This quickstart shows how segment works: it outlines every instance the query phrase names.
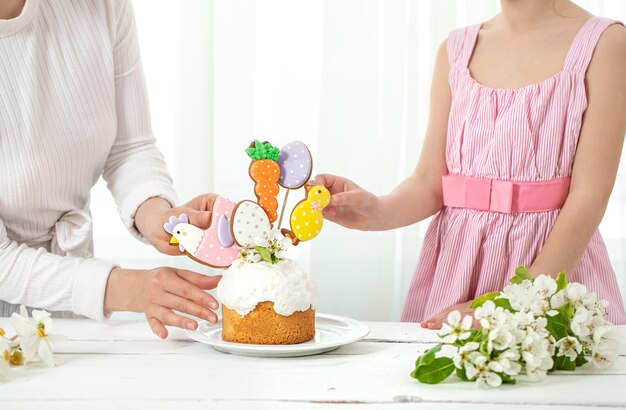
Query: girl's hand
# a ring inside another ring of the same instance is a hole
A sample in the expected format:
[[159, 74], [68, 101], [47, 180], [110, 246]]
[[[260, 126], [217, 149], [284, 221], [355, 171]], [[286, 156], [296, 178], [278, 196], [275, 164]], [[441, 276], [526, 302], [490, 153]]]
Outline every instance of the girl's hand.
[[348, 228], [363, 230], [372, 230], [383, 229], [385, 222], [385, 214], [382, 202], [377, 196], [363, 189], [353, 182], [345, 178], [329, 174], [323, 174], [316, 176], [315, 181], [315, 185], [323, 185], [329, 190], [332, 196], [330, 204], [323, 210], [324, 218]]
[[111, 270], [106, 290], [104, 308], [106, 312], [123, 311], [143, 312], [146, 317], [153, 332], [163, 340], [169, 335], [165, 325], [193, 330], [197, 329], [197, 321], [176, 313], [174, 311], [182, 312], [215, 323], [217, 322], [217, 315], [212, 311], [219, 307], [218, 302], [204, 290], [215, 288], [222, 276], [208, 276], [185, 270], [166, 267], [162, 267], [151, 270], [130, 270], [118, 268]]
[[215, 194], [203, 194], [178, 207], [172, 208], [169, 203], [165, 199], [158, 197], [151, 198], [142, 203], [138, 209], [135, 216], [135, 225], [144, 238], [159, 251], [165, 254], [172, 255], [181, 255], [177, 247], [169, 246], [170, 236], [163, 228], [163, 224], [167, 222], [170, 216], [178, 216], [183, 213], [188, 215], [190, 223], [202, 229], [207, 229], [211, 221], [211, 212], [216, 196]]
[[[427, 320], [421, 322], [421, 327], [431, 329], [441, 329], [443, 322], [447, 320], [447, 317], [450, 312], [454, 310], [459, 310], [462, 318], [468, 315], [473, 316], [474, 309], [470, 309], [470, 306], [474, 300], [470, 300], [470, 301], [454, 305], [447, 308], [438, 313]], [[473, 323], [474, 327], [477, 326], [477, 322], [475, 320]]]

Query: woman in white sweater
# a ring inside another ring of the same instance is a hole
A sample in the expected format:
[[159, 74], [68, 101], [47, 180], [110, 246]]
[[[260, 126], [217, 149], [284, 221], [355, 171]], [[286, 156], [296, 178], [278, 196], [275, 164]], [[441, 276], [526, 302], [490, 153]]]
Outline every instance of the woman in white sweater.
[[101, 319], [115, 311], [144, 312], [153, 331], [164, 339], [167, 335], [166, 325], [195, 329], [196, 321], [174, 313], [173, 309], [215, 322], [217, 302], [202, 289], [214, 288], [220, 278], [167, 267], [151, 270], [128, 270], [92, 256], [92, 227], [89, 210], [90, 190], [102, 174], [115, 199], [122, 219], [132, 234], [166, 253], [174, 252], [160, 224], [171, 214], [187, 212], [195, 225], [207, 226], [213, 195], [203, 195], [178, 208], [172, 208], [176, 201], [171, 179], [153, 136], [132, 8], [129, 0], [0, 0], [0, 316], [8, 316], [21, 305]]

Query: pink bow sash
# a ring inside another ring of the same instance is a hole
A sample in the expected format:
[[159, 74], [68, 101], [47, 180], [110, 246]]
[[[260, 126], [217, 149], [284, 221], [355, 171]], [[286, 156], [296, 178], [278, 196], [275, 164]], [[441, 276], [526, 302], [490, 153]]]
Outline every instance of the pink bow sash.
[[469, 177], [461, 175], [449, 174], [442, 177], [443, 193], [443, 205], [449, 207], [465, 208], [504, 213], [529, 212], [541, 212], [561, 209], [569, 193], [570, 177], [538, 182], [517, 182]]

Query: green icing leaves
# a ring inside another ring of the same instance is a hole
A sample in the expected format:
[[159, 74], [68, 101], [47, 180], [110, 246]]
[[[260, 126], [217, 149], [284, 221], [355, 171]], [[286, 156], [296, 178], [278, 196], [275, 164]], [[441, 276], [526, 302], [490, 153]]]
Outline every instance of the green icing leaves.
[[262, 143], [255, 139], [253, 147], [249, 147], [245, 150], [249, 157], [253, 160], [260, 160], [269, 159], [273, 161], [277, 161], [280, 153], [280, 149], [274, 146], [267, 142]]

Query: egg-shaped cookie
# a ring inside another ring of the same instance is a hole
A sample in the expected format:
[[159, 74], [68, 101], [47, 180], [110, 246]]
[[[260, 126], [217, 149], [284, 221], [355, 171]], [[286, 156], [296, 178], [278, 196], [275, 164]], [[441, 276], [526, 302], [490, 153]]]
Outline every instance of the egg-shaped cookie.
[[312, 156], [307, 146], [303, 143], [299, 141], [294, 141], [281, 148], [277, 162], [280, 168], [280, 173], [279, 184], [288, 189], [297, 189], [307, 183], [311, 175], [312, 169]]
[[248, 200], [244, 200], [239, 203], [235, 209], [233, 215], [231, 222], [231, 229], [233, 238], [238, 245], [245, 247], [252, 247], [256, 246], [255, 242], [255, 238], [266, 238], [271, 230], [271, 224], [265, 211], [256, 203]]

